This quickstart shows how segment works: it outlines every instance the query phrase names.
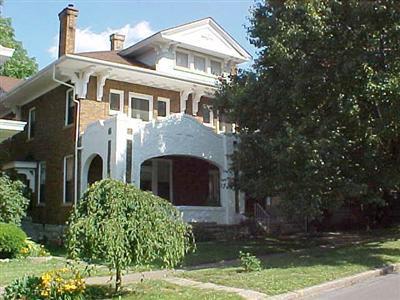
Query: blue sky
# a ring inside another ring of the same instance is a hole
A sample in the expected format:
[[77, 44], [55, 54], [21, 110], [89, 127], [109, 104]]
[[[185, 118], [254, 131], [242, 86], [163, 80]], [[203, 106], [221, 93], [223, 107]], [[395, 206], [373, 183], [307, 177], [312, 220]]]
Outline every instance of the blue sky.
[[211, 16], [246, 49], [255, 57], [255, 48], [249, 43], [244, 25], [248, 23], [249, 10], [254, 4], [254, 0], [190, 0], [186, 1], [180, 0], [96, 0], [77, 0], [73, 1], [41, 0], [5, 0], [2, 14], [7, 17], [11, 17], [17, 40], [22, 41], [30, 56], [35, 56], [41, 69], [55, 59], [56, 54], [59, 25], [58, 14], [68, 3], [73, 3], [79, 10], [78, 23], [77, 52], [96, 50], [108, 50], [109, 46], [108, 35], [113, 32], [118, 31], [127, 35], [127, 41], [126, 46], [144, 38], [154, 32], [205, 17]]

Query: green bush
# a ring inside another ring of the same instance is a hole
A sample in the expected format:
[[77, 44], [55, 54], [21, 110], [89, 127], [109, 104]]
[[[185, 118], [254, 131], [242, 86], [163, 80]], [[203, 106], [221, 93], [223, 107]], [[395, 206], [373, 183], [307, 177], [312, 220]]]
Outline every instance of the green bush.
[[109, 179], [105, 179], [95, 183], [87, 190], [70, 217], [67, 235], [67, 248], [72, 258], [80, 258], [91, 262], [99, 260], [108, 265], [110, 269], [116, 270], [116, 289], [118, 290], [121, 284], [121, 271], [132, 265], [157, 264], [162, 267], [173, 267], [180, 263], [185, 255], [194, 247], [194, 241], [191, 226], [184, 222], [179, 211], [169, 202], [150, 193], [142, 191], [134, 186], [120, 181]]
[[25, 241], [27, 238], [26, 234], [18, 227], [14, 224], [0, 223], [0, 258], [13, 258], [17, 256], [25, 245]]
[[25, 276], [15, 280], [8, 285], [5, 289], [4, 300], [9, 300], [28, 299], [37, 300], [41, 299], [40, 291], [39, 287], [41, 282], [41, 278], [34, 276]]
[[260, 271], [261, 269], [261, 261], [255, 256], [247, 252], [243, 252], [241, 251], [240, 250], [239, 255], [241, 266], [244, 270], [246, 272]]
[[26, 216], [26, 211], [29, 203], [29, 199], [24, 196], [25, 185], [21, 181], [15, 180], [11, 180], [7, 175], [0, 173], [0, 222], [9, 223], [13, 223], [17, 225], [21, 224], [21, 219]]

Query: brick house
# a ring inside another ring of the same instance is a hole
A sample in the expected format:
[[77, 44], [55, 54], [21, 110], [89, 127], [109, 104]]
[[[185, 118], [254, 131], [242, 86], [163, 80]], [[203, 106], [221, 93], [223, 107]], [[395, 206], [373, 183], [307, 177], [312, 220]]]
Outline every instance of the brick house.
[[24, 179], [32, 190], [32, 202], [30, 214], [34, 222], [45, 224], [64, 224], [71, 209], [89, 184], [106, 177], [114, 178], [150, 191], [168, 200], [181, 210], [185, 219], [190, 222], [214, 222], [220, 224], [235, 224], [241, 221], [245, 201], [242, 194], [227, 187], [226, 183], [229, 176], [229, 158], [234, 146], [233, 125], [225, 122], [224, 116], [212, 108], [212, 98], [218, 86], [218, 76], [226, 76], [240, 64], [250, 59], [250, 55], [210, 17], [161, 31], [133, 45], [124, 48], [124, 36], [116, 33], [110, 36], [110, 51], [75, 53], [75, 33], [78, 10], [70, 5], [59, 13], [60, 25], [59, 58], [32, 77], [19, 84], [1, 97], [0, 103], [8, 109], [0, 117], [28, 122], [24, 131], [1, 144], [1, 148], [8, 153], [6, 161], [2, 166], [2, 170], [15, 172]]

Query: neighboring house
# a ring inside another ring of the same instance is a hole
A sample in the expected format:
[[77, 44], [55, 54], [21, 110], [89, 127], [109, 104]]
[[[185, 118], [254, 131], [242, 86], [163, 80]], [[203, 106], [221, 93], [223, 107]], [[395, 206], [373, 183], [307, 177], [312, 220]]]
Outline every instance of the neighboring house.
[[106, 177], [114, 178], [150, 191], [170, 201], [182, 211], [185, 219], [190, 222], [213, 222], [221, 224], [234, 224], [240, 222], [244, 208], [244, 198], [242, 194], [227, 187], [229, 172], [229, 158], [234, 146], [233, 126], [225, 121], [211, 105], [213, 96], [218, 86], [218, 77], [227, 76], [237, 65], [250, 59], [250, 55], [210, 17], [159, 32], [133, 45], [124, 48], [124, 36], [117, 34], [110, 35], [111, 51], [74, 53], [77, 10], [70, 5], [59, 14], [60, 24], [59, 58], [54, 62], [4, 95], [0, 101], [15, 114], [15, 119], [28, 122], [24, 132], [0, 145], [13, 155], [3, 166], [3, 170], [13, 170], [26, 177], [33, 192], [33, 205], [31, 213], [34, 223], [61, 224], [65, 222], [72, 206], [91, 183]]
[[[4, 119], [0, 119], [0, 143], [5, 140], [20, 132], [24, 130], [25, 122], [22, 122]], [[3, 76], [0, 76], [0, 97], [5, 93], [12, 89], [15, 86], [20, 83], [21, 80], [14, 78], [7, 77]], [[14, 49], [4, 47], [0, 44], [0, 67], [14, 54]], [[0, 105], [0, 114], [4, 115], [8, 111], [4, 106]]]

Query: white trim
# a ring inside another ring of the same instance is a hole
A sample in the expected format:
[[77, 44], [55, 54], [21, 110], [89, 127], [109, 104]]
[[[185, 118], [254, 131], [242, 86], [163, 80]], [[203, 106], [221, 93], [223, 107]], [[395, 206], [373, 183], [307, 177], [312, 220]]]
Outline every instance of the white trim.
[[[68, 124], [69, 110], [69, 101], [68, 96], [71, 91], [72, 93], [72, 101], [74, 104], [73, 98], [74, 100], [75, 94], [74, 96], [74, 91], [71, 87], [70, 89], [67, 89], [65, 93], [65, 113], [64, 122], [64, 126], [69, 126], [74, 123], [74, 119], [73, 118], [73, 122], [69, 123]], [[74, 105], [75, 107], [75, 104]]]
[[[68, 159], [72, 158], [73, 160], [74, 155], [66, 155], [68, 156], [64, 156], [63, 163], [63, 204], [66, 205], [72, 205], [74, 202], [74, 196], [71, 200], [73, 201], [68, 202], [67, 203], [65, 198], [66, 192], [66, 183], [67, 159]], [[72, 163], [74, 163], [73, 161]], [[72, 182], [74, 182], [73, 180]]]
[[161, 97], [157, 97], [157, 112], [158, 114], [158, 101], [163, 102], [167, 103], [166, 104], [166, 116], [160, 116], [157, 114], [157, 117], [162, 119], [168, 117], [170, 114], [170, 98]]
[[35, 137], [31, 137], [31, 122], [32, 124], [31, 116], [31, 112], [34, 111], [35, 111], [35, 124], [37, 120], [36, 111], [36, 107], [33, 107], [29, 109], [28, 114], [28, 140], [31, 140]]
[[[119, 113], [123, 113], [124, 103], [124, 91], [122, 90], [110, 89], [109, 94], [108, 101], [109, 99], [109, 106], [108, 104], [109, 111], [109, 115], [114, 115]], [[120, 95], [120, 105], [119, 111], [111, 109], [111, 94], [116, 94]]]
[[[149, 121], [153, 120], [153, 96], [148, 94], [144, 94], [133, 92], [129, 92], [129, 98], [128, 105], [129, 103], [128, 111], [128, 115], [131, 119], [131, 110], [132, 110], [131, 106], [132, 98], [135, 98], [149, 101]], [[133, 118], [136, 119], [138, 118]]]

